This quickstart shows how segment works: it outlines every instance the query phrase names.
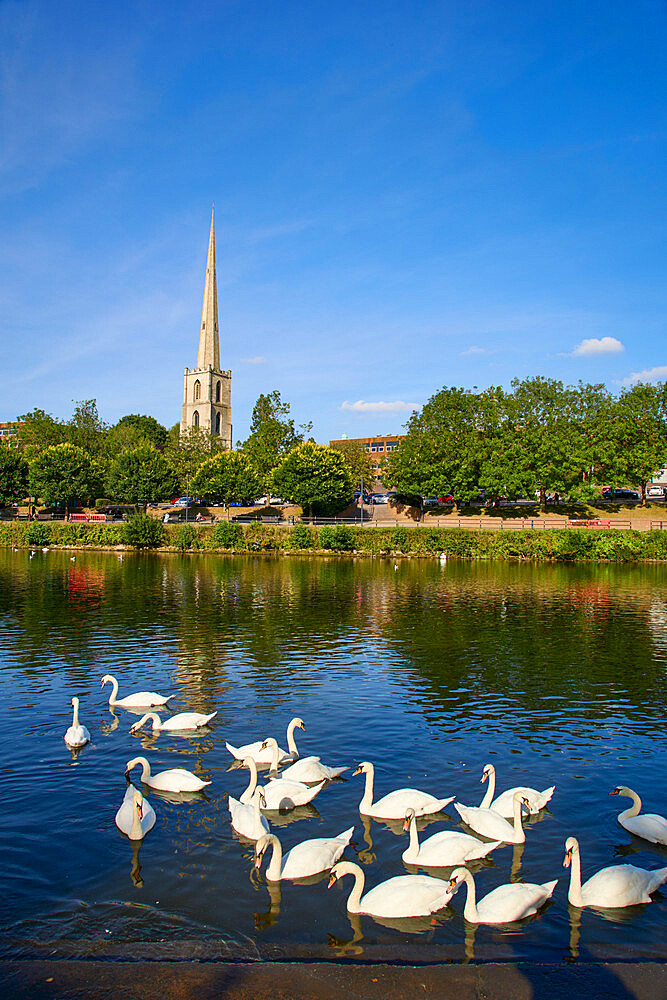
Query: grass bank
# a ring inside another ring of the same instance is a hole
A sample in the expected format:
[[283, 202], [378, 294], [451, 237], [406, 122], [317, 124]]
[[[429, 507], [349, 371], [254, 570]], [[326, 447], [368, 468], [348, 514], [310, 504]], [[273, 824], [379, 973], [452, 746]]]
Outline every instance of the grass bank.
[[143, 541], [135, 526], [133, 534], [126, 524], [80, 523], [0, 522], [0, 545], [19, 548], [40, 547], [113, 548], [126, 545], [174, 551], [357, 553], [372, 555], [434, 556], [439, 554], [476, 559], [522, 559], [538, 561], [612, 561], [667, 560], [667, 531], [600, 530], [572, 529], [477, 531], [449, 528], [421, 527], [363, 528], [343, 525], [314, 527], [298, 524], [290, 528], [263, 524], [241, 525], [225, 521], [214, 526], [184, 525], [168, 528], [154, 522], [150, 537]]

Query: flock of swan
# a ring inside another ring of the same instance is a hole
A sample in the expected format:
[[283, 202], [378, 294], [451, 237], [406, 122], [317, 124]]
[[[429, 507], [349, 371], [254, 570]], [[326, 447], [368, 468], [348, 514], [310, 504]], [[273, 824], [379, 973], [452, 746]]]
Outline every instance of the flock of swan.
[[[466, 863], [483, 858], [506, 844], [524, 844], [523, 812], [535, 816], [550, 802], [556, 787], [540, 790], [519, 785], [495, 796], [496, 768], [487, 763], [480, 779], [488, 784], [480, 806], [465, 806], [450, 796], [439, 798], [414, 788], [400, 788], [374, 800], [374, 766], [363, 761], [353, 773], [366, 776], [358, 813], [367, 818], [401, 821], [410, 841], [402, 856], [405, 864], [430, 869], [454, 868], [446, 878], [425, 874], [397, 875], [365, 891], [365, 874], [359, 864], [341, 858], [353, 835], [354, 826], [333, 837], [306, 839], [284, 854], [281, 843], [268, 824], [271, 813], [288, 811], [312, 801], [349, 768], [326, 766], [318, 756], [301, 757], [295, 742], [295, 729], [306, 730], [301, 718], [292, 719], [287, 729], [287, 751], [271, 736], [238, 747], [225, 743], [236, 765], [248, 769], [250, 781], [239, 799], [227, 798], [232, 826], [240, 837], [255, 843], [255, 868], [260, 868], [266, 853], [271, 852], [265, 878], [270, 882], [301, 879], [330, 871], [329, 887], [348, 874], [355, 878], [347, 903], [348, 912], [389, 919], [426, 916], [445, 908], [460, 888], [465, 887], [464, 919], [475, 924], [505, 924], [534, 915], [553, 895], [558, 879], [542, 883], [512, 882], [499, 886], [477, 901], [475, 880]], [[574, 907], [618, 908], [651, 902], [651, 896], [667, 879], [667, 867], [649, 871], [628, 864], [607, 866], [581, 884], [581, 846], [572, 835], [565, 842], [564, 867], [570, 867], [568, 900]], [[199, 791], [210, 784], [184, 768], [174, 768], [153, 774], [147, 758], [137, 756], [126, 763], [127, 790], [115, 817], [116, 826], [133, 841], [141, 841], [156, 823], [156, 812], [141, 791], [130, 783], [131, 772], [141, 765], [141, 782], [149, 789], [179, 793]], [[182, 712], [162, 721], [156, 709], [167, 709], [170, 699], [154, 692], [138, 692], [119, 700], [117, 679], [105, 674], [101, 685], [112, 684], [109, 706], [139, 712], [149, 709], [129, 730], [133, 734], [150, 721], [154, 732], [202, 730], [218, 713]], [[641, 814], [641, 798], [627, 786], [617, 786], [610, 794], [631, 798], [633, 804], [618, 816], [619, 823], [629, 832], [652, 844], [667, 845], [667, 818], [656, 814]], [[442, 830], [420, 841], [417, 819], [435, 816], [452, 803], [469, 832]], [[64, 737], [68, 747], [78, 748], [90, 741], [90, 733], [79, 721], [79, 698], [72, 697], [73, 720]], [[259, 784], [260, 770], [268, 770], [268, 780]]]

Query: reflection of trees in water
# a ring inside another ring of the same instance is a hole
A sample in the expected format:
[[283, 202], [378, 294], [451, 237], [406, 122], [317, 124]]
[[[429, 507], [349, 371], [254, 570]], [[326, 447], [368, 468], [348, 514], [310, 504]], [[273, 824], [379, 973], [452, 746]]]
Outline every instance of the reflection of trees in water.
[[[121, 562], [112, 554], [83, 552], [72, 565], [67, 552], [38, 553], [29, 563], [26, 553], [0, 552], [0, 583], [6, 628], [3, 641], [24, 669], [43, 669], [45, 663], [82, 666], [96, 674], [110, 644], [113, 657], [132, 663], [138, 649], [161, 643], [161, 654], [173, 652], [176, 663], [174, 678], [180, 685], [187, 706], [204, 711], [221, 710], [231, 684], [242, 675], [268, 708], [281, 705], [287, 675], [292, 685], [338, 656], [350, 637], [374, 654], [388, 655], [396, 680], [434, 698], [453, 717], [466, 712], [470, 703], [485, 704], [499, 714], [525, 706], [527, 715], [553, 720], [569, 710], [568, 700], [578, 701], [577, 716], [596, 717], [604, 713], [611, 688], [634, 706], [664, 707], [665, 696], [660, 657], [664, 660], [664, 567], [514, 564], [402, 561], [395, 572], [392, 561], [300, 558], [131, 555]], [[595, 704], [603, 691], [601, 711]]]

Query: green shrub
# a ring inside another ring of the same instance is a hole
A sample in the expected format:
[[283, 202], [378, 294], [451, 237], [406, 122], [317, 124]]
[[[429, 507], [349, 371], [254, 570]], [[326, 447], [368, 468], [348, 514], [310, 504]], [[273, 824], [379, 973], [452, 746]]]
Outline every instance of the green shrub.
[[325, 525], [319, 531], [319, 538], [318, 538], [320, 547], [326, 549], [330, 550], [335, 548], [335, 532], [333, 526]]
[[244, 536], [242, 527], [238, 524], [232, 523], [228, 521], [222, 521], [216, 525], [209, 537], [210, 545], [215, 548], [233, 549], [243, 547]]
[[44, 546], [48, 544], [52, 541], [52, 526], [46, 523], [33, 521], [27, 524], [24, 538], [27, 545]]
[[136, 514], [130, 516], [124, 526], [123, 539], [126, 543], [138, 548], [157, 548], [163, 543], [165, 533], [163, 523], [144, 514]]
[[186, 524], [175, 529], [171, 536], [173, 543], [179, 550], [184, 551], [192, 548], [196, 549], [200, 547], [200, 543], [199, 534], [196, 528], [190, 524]]
[[334, 549], [341, 551], [352, 551], [355, 547], [355, 535], [351, 527], [341, 524], [337, 524], [334, 529]]
[[304, 523], [297, 523], [292, 529], [289, 535], [289, 542], [291, 548], [298, 549], [310, 549], [313, 545], [313, 533]]
[[400, 552], [405, 552], [409, 551], [408, 536], [408, 532], [406, 528], [402, 527], [397, 527], [392, 531], [391, 538], [391, 546], [393, 551]]
[[112, 500], [105, 498], [100, 498], [95, 500], [95, 506], [96, 512], [107, 508], [112, 505]]

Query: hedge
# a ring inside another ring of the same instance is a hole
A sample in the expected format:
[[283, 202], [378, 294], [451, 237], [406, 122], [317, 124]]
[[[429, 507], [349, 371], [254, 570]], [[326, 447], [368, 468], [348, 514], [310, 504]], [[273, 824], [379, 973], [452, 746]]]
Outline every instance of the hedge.
[[108, 547], [126, 544], [174, 549], [249, 552], [285, 551], [355, 552], [373, 555], [401, 555], [434, 556], [443, 553], [449, 556], [479, 559], [554, 561], [608, 561], [667, 560], [667, 531], [640, 532], [626, 529], [593, 530], [589, 529], [502, 530], [474, 532], [458, 528], [410, 527], [376, 528], [342, 525], [317, 527], [298, 523], [291, 528], [262, 524], [242, 525], [224, 521], [214, 526], [185, 525], [166, 531], [160, 522], [154, 521], [154, 529], [147, 534], [142, 517], [136, 517], [131, 524], [26, 522], [0, 522], [0, 545], [21, 547], [40, 546], [85, 546]]

